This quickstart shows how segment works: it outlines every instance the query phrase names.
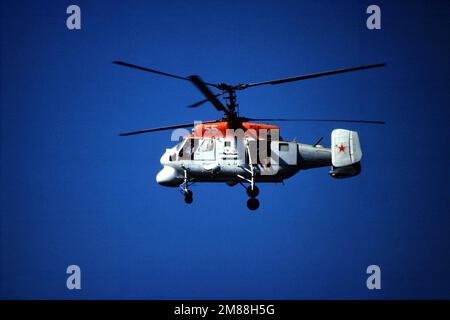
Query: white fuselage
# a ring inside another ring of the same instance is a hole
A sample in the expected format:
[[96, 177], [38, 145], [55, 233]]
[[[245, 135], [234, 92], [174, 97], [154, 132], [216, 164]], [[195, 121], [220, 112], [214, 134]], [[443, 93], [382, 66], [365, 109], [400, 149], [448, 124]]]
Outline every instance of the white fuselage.
[[166, 150], [160, 161], [163, 167], [155, 179], [160, 185], [176, 187], [180, 185], [185, 178], [195, 182], [226, 182], [231, 185], [242, 182], [251, 175], [251, 170], [253, 170], [256, 182], [280, 182], [292, 176], [301, 169], [305, 169], [329, 165], [331, 160], [330, 149], [302, 144], [292, 141], [277, 141], [246, 139], [226, 138], [186, 138], [174, 147]]

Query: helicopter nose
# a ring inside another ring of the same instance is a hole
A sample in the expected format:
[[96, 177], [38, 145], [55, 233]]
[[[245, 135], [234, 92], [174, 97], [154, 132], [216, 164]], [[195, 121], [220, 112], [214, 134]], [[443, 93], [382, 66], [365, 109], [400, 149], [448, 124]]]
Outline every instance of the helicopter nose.
[[181, 179], [177, 177], [177, 172], [173, 167], [165, 166], [164, 167], [157, 175], [156, 178], [157, 183], [164, 186], [177, 186], [181, 183]]
[[163, 165], [167, 165], [165, 164], [169, 163], [169, 153], [166, 151], [162, 156], [160, 159], [160, 163]]

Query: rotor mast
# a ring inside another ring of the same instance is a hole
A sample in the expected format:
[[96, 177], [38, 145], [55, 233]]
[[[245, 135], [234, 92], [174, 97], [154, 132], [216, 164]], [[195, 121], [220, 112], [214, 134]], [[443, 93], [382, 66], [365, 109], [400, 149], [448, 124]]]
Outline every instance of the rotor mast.
[[222, 84], [218, 84], [218, 89], [223, 91], [223, 99], [227, 101], [226, 107], [227, 107], [229, 112], [227, 114], [226, 113], [224, 118], [231, 122], [235, 122], [239, 119], [238, 104], [237, 102], [236, 87], [227, 84], [221, 83]]

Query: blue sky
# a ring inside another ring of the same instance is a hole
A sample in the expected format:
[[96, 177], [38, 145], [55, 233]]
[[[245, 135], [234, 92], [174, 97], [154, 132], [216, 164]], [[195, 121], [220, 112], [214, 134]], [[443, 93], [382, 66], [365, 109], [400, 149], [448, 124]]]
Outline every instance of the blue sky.
[[[376, 1], [382, 11], [382, 30], [370, 31], [365, 26], [368, 1], [77, 1], [82, 13], [82, 30], [70, 31], [65, 27], [67, 1], [1, 1], [1, 86], [0, 97], [1, 143], [0, 298], [119, 299], [331, 299], [450, 298], [450, 218], [448, 212], [448, 160], [449, 42], [449, 5], [443, 1]], [[362, 118], [387, 121], [385, 126], [297, 123], [282, 124], [281, 136], [312, 144], [322, 135], [329, 146], [331, 130], [340, 127], [359, 131], [363, 152], [362, 175], [348, 180], [332, 180], [327, 168], [301, 172], [283, 185], [261, 185], [260, 210], [249, 213], [243, 188], [216, 184], [193, 186], [194, 203], [187, 207], [176, 189], [164, 188], [154, 182], [163, 150], [171, 146], [170, 131], [125, 138], [116, 136], [118, 132], [220, 117], [210, 104], [194, 110], [183, 107], [203, 98], [191, 84], [112, 65], [112, 60], [121, 60], [182, 75], [198, 74], [210, 82], [246, 83], [386, 61], [388, 67], [296, 83], [250, 89], [238, 94], [241, 115], [252, 117]], [[82, 291], [69, 291], [66, 287], [66, 266], [77, 263], [82, 269]], [[366, 287], [366, 268], [375, 263], [382, 269], [382, 291], [369, 291]]]

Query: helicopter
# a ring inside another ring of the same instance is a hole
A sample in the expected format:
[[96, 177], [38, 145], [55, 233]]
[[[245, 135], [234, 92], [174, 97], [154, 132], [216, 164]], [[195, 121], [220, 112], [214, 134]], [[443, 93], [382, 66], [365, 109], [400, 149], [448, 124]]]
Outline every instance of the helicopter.
[[[361, 163], [362, 154], [358, 132], [345, 129], [334, 129], [331, 134], [331, 145], [328, 149], [321, 144], [323, 137], [313, 144], [307, 144], [285, 140], [279, 135], [280, 127], [259, 122], [320, 122], [385, 124], [385, 121], [329, 119], [317, 119], [253, 118], [241, 116], [238, 111], [237, 92], [250, 88], [267, 85], [274, 85], [387, 66], [383, 63], [334, 70], [267, 81], [233, 85], [222, 83], [217, 84], [203, 81], [197, 74], [185, 77], [121, 61], [113, 61], [114, 64], [176, 79], [191, 82], [206, 98], [187, 107], [196, 108], [208, 102], [218, 111], [224, 114], [221, 118], [216, 120], [173, 125], [121, 133], [120, 136], [128, 136], [166, 130], [181, 130], [179, 143], [167, 149], [159, 161], [163, 167], [156, 177], [156, 181], [159, 185], [179, 188], [184, 197], [184, 201], [190, 205], [193, 201], [193, 194], [190, 188], [193, 184], [210, 182], [225, 183], [230, 186], [240, 185], [244, 187], [248, 196], [247, 207], [251, 210], [257, 210], [261, 204], [257, 198], [260, 192], [257, 183], [281, 183], [300, 171], [328, 166], [330, 176], [339, 179], [357, 176], [361, 171]], [[184, 128], [192, 128], [191, 133]], [[220, 90], [216, 94], [211, 90]], [[218, 99], [223, 99], [224, 103]]]

